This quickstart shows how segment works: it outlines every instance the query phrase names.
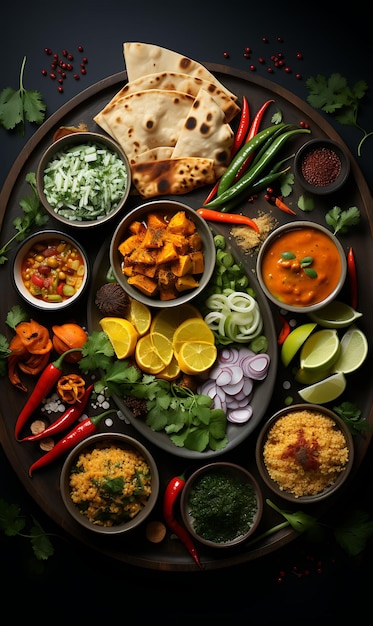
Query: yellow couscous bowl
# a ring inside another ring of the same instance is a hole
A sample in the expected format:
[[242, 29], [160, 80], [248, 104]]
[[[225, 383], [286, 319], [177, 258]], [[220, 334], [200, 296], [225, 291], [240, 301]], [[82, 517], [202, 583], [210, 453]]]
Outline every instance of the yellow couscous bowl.
[[60, 478], [60, 490], [63, 501], [70, 515], [85, 528], [94, 532], [104, 534], [120, 534], [134, 529], [146, 520], [156, 504], [159, 492], [159, 476], [157, 466], [151, 453], [137, 440], [122, 433], [98, 433], [79, 443], [70, 453], [63, 465]]
[[352, 435], [344, 421], [334, 412], [324, 406], [308, 403], [283, 408], [270, 418], [259, 433], [256, 446], [256, 459], [258, 470], [265, 484], [278, 496], [288, 501], [300, 503], [317, 503], [333, 495], [347, 480], [352, 470], [354, 459], [354, 445]]

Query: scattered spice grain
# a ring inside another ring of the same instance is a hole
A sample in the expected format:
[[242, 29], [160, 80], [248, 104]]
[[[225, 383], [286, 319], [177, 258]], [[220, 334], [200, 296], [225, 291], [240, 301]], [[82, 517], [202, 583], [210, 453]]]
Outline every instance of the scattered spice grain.
[[316, 148], [305, 155], [301, 165], [301, 170], [304, 177], [308, 183], [317, 187], [325, 187], [335, 182], [341, 171], [341, 161], [338, 155], [332, 149], [323, 147], [321, 148]]
[[246, 226], [236, 226], [232, 227], [231, 232], [232, 235], [235, 239], [239, 247], [246, 253], [253, 253], [257, 252], [260, 246], [269, 234], [277, 225], [276, 219], [271, 214], [265, 213], [261, 213], [257, 218], [253, 218], [253, 221], [257, 224], [259, 232], [256, 231]]

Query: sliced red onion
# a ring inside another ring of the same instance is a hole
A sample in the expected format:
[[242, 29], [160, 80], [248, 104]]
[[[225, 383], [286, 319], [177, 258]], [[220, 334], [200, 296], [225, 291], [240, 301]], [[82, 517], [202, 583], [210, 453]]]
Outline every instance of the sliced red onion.
[[247, 372], [248, 377], [252, 378], [255, 380], [262, 380], [266, 377], [268, 369], [270, 363], [270, 359], [269, 355], [265, 354], [258, 354], [250, 359], [246, 364], [247, 370], [246, 369], [243, 371]]
[[227, 394], [234, 396], [242, 390], [244, 382], [244, 378], [242, 376], [242, 378], [239, 382], [234, 384], [230, 384], [222, 386], [222, 388], [225, 392]]
[[234, 410], [229, 412], [227, 416], [228, 421], [235, 423], [242, 423], [246, 422], [251, 418], [252, 414], [252, 408], [253, 407], [249, 406], [247, 408]]
[[227, 364], [232, 365], [237, 363], [239, 358], [239, 352], [237, 348], [225, 348], [223, 349], [222, 349], [219, 355], [219, 361], [223, 364]]

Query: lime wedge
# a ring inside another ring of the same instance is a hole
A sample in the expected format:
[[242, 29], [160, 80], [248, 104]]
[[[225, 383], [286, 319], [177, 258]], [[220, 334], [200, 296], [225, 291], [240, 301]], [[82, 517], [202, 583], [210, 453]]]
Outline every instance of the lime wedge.
[[337, 331], [336, 329], [324, 329], [317, 331], [307, 338], [302, 347], [300, 355], [300, 365], [301, 369], [310, 370], [327, 370], [334, 364], [338, 357], [340, 349], [340, 343]]
[[285, 367], [289, 364], [294, 357], [305, 341], [316, 327], [318, 325], [315, 323], [305, 323], [293, 329], [286, 338], [281, 348], [281, 359]]
[[342, 328], [351, 325], [354, 321], [362, 316], [362, 313], [355, 310], [350, 306], [340, 301], [335, 300], [316, 311], [309, 313], [309, 317], [319, 325], [325, 328]]
[[330, 368], [323, 370], [325, 369], [308, 370], [300, 368], [296, 371], [294, 377], [295, 381], [304, 385], [310, 385], [320, 381], [330, 376], [332, 372]]
[[368, 352], [368, 342], [364, 333], [354, 325], [345, 332], [340, 341], [340, 353], [332, 368], [333, 373], [340, 372], [347, 374], [356, 371], [366, 359]]
[[343, 393], [346, 387], [346, 378], [342, 372], [338, 372], [314, 384], [305, 387], [299, 390], [298, 393], [303, 400], [310, 403], [323, 404], [333, 401]]

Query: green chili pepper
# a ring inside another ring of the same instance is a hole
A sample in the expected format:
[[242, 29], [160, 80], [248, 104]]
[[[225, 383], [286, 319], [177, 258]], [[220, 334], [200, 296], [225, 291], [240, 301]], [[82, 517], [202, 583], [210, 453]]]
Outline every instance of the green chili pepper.
[[272, 135], [281, 127], [285, 127], [284, 123], [273, 125], [264, 129], [256, 135], [249, 141], [243, 145], [233, 158], [220, 180], [217, 192], [217, 196], [219, 196], [229, 188], [233, 182], [237, 173], [250, 154], [254, 152], [259, 147]]
[[274, 157], [286, 142], [293, 136], [300, 133], [310, 133], [310, 129], [300, 128], [285, 132], [276, 138], [256, 165], [250, 168], [245, 175], [220, 195], [213, 199], [207, 206], [208, 208], [218, 206], [231, 200], [246, 190], [256, 181], [263, 170], [267, 167]]
[[[290, 166], [280, 171], [275, 171], [275, 167], [267, 174], [255, 182], [254, 181], [253, 185], [244, 191], [240, 195], [235, 197], [222, 206], [219, 207], [220, 212], [226, 213], [232, 212], [235, 207], [239, 204], [243, 202], [252, 195], [257, 193], [262, 190], [270, 186], [290, 169]], [[282, 160], [280, 163], [282, 164]]]

